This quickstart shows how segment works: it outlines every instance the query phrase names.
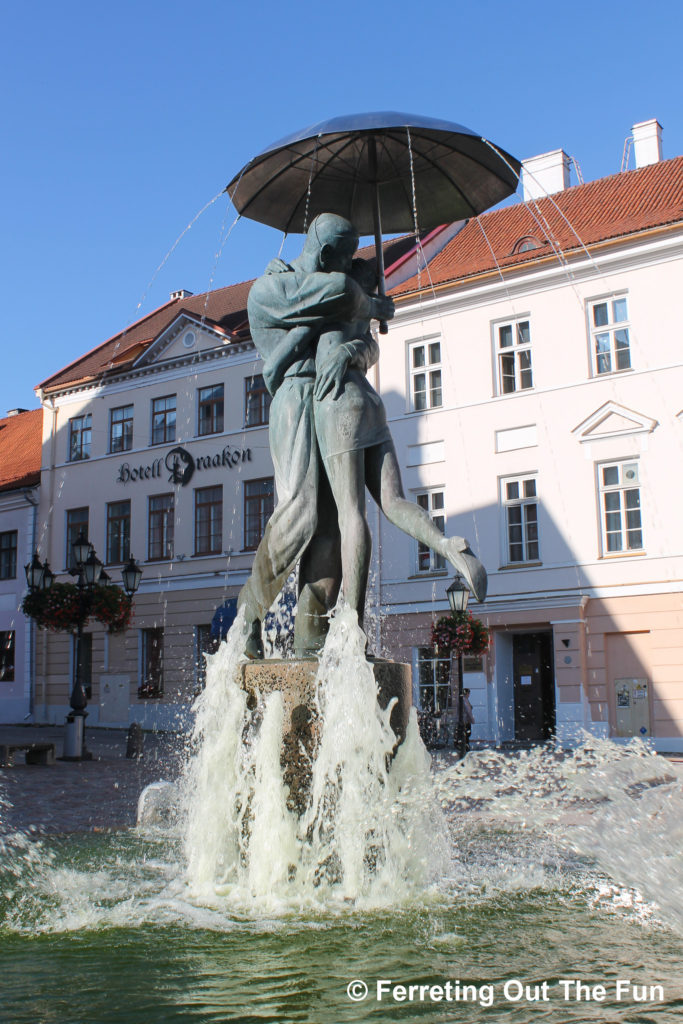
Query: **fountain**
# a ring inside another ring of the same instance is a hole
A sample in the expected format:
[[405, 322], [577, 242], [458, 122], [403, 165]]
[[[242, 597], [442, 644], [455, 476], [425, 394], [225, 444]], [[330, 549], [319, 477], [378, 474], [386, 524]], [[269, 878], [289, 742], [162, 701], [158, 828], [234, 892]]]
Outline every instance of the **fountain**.
[[[621, 748], [589, 736], [571, 752], [550, 745], [512, 756], [485, 750], [431, 769], [408, 698], [405, 667], [368, 660], [361, 616], [367, 565], [344, 546], [349, 534], [321, 516], [330, 506], [308, 448], [303, 470], [308, 489], [278, 487], [280, 497], [304, 493], [303, 510], [317, 510], [289, 545], [271, 528], [227, 639], [209, 662], [184, 772], [178, 785], [157, 784], [142, 795], [138, 829], [119, 833], [43, 837], [0, 829], [4, 1018], [18, 1024], [36, 1020], [116, 1022], [229, 1021], [384, 1022], [451, 1019], [525, 1022], [538, 1011], [550, 1022], [673, 1020], [681, 1000], [679, 970], [683, 941], [681, 873], [683, 774], [640, 742]], [[261, 654], [261, 617], [297, 559], [303, 555], [294, 660], [244, 658]], [[432, 538], [481, 597], [486, 590], [479, 562], [462, 540]], [[373, 347], [369, 338], [347, 336], [344, 372]], [[347, 268], [327, 265], [305, 273], [345, 278]], [[392, 315], [386, 299], [368, 310], [378, 320]], [[355, 321], [368, 319], [355, 287]], [[312, 343], [305, 332], [289, 339], [293, 348]], [[263, 352], [268, 363], [284, 337]], [[387, 455], [387, 438], [369, 439]], [[421, 529], [414, 517], [400, 524]], [[318, 551], [333, 552], [321, 565]]]

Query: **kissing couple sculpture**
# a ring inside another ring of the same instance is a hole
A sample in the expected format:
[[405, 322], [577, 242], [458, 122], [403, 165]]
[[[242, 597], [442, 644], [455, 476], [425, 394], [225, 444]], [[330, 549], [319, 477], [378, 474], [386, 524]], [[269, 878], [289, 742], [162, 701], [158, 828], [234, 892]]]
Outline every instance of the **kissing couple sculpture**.
[[394, 316], [393, 299], [373, 294], [377, 282], [371, 264], [354, 258], [359, 238], [351, 222], [335, 214], [322, 213], [310, 224], [301, 255], [290, 263], [273, 259], [249, 293], [248, 310], [252, 339], [263, 360], [263, 377], [272, 396], [269, 436], [278, 501], [255, 556], [252, 574], [237, 599], [251, 625], [245, 651], [250, 658], [262, 658], [261, 622], [294, 567], [299, 563], [299, 595], [293, 645], [297, 657], [311, 656], [323, 646], [329, 616], [341, 589], [345, 602], [355, 610], [362, 628], [372, 542], [366, 516], [366, 488], [392, 524], [444, 557], [461, 573], [478, 602], [486, 598], [487, 572], [464, 538], [443, 536], [424, 509], [404, 497], [399, 467], [382, 400], [367, 381], [366, 372], [378, 360], [379, 348], [370, 331], [370, 320], [387, 320]]

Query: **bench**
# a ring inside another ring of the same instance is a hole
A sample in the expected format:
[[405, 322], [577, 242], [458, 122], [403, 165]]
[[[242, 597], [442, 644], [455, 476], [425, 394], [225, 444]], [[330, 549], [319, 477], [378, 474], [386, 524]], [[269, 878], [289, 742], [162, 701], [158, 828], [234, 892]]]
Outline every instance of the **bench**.
[[9, 767], [14, 766], [14, 755], [16, 751], [26, 751], [26, 765], [51, 765], [55, 763], [55, 744], [48, 742], [40, 743], [29, 742], [25, 743], [0, 744], [0, 766]]

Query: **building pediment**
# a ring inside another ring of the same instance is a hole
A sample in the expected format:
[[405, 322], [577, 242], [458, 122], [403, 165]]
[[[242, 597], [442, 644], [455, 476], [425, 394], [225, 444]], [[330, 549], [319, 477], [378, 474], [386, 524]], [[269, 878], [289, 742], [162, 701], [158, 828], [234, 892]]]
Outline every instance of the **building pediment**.
[[183, 312], [178, 315], [144, 350], [133, 364], [136, 368], [183, 359], [211, 351], [228, 344], [232, 339], [230, 334], [217, 325], [202, 318]]
[[586, 442], [605, 439], [620, 436], [651, 433], [658, 424], [658, 421], [636, 411], [623, 406], [613, 401], [608, 401], [602, 405], [573, 429], [572, 433], [576, 435], [580, 442]]

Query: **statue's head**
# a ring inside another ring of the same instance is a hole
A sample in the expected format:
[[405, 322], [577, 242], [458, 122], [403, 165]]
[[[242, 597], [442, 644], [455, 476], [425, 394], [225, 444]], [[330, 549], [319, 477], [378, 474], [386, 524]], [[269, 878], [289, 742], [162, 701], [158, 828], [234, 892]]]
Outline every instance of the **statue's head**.
[[320, 269], [326, 272], [339, 272], [348, 273], [351, 269], [353, 256], [358, 246], [358, 233], [350, 221], [336, 214], [324, 213], [314, 218], [308, 230], [303, 252], [307, 257], [315, 259]]

